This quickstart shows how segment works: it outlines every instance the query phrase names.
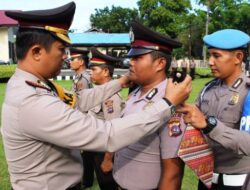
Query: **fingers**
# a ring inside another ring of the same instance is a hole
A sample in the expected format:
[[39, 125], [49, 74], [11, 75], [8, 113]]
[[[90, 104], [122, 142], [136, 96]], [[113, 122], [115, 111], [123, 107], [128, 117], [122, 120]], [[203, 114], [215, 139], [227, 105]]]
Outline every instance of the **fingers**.
[[192, 82], [192, 77], [191, 79], [190, 75], [186, 75], [186, 76], [182, 83], [187, 85]]
[[176, 110], [177, 113], [181, 113], [186, 114], [192, 112], [193, 108], [192, 109], [193, 105], [189, 104], [184, 102], [182, 105], [183, 106], [178, 107]]

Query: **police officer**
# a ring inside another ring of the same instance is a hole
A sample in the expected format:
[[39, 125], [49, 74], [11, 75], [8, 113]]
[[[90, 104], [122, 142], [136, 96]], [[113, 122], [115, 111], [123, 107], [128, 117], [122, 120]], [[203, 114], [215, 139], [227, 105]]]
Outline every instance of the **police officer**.
[[[115, 153], [114, 170], [113, 174], [115, 179], [122, 189], [139, 189], [150, 190], [157, 189], [180, 190], [183, 171], [183, 164], [176, 154], [181, 141], [185, 124], [180, 120], [180, 116], [176, 115], [170, 120], [171, 122], [163, 124], [163, 127], [152, 134], [139, 140], [139, 141], [124, 148]], [[166, 72], [169, 68], [171, 63], [171, 53], [174, 48], [182, 47], [180, 43], [153, 31], [137, 22], [133, 22], [131, 25], [132, 47], [127, 55], [131, 58], [130, 63], [130, 74], [131, 80], [140, 86], [130, 94], [122, 115], [127, 116], [150, 107], [163, 97], [166, 89], [166, 84], [169, 82], [166, 78]], [[190, 76], [186, 77], [190, 79]]]
[[178, 67], [177, 61], [175, 57], [174, 57], [171, 63], [171, 77], [173, 74], [174, 73], [177, 71]]
[[195, 78], [195, 67], [196, 67], [194, 59], [192, 58], [190, 62], [189, 69], [190, 67], [190, 75], [193, 81]]
[[[72, 48], [69, 48], [70, 52], [70, 56], [67, 60], [70, 64], [70, 68], [75, 71], [76, 74], [74, 79], [73, 84], [71, 89], [76, 93], [84, 89], [92, 88], [92, 84], [90, 80], [90, 76], [86, 69], [88, 65], [89, 61], [89, 56], [88, 58], [89, 51], [87, 50], [83, 50], [71, 47]], [[92, 186], [94, 181], [94, 168], [92, 162], [93, 158], [92, 153], [93, 152], [85, 151], [81, 153], [83, 162], [84, 169], [84, 173], [83, 177], [82, 182], [84, 188], [87, 188]]]
[[71, 47], [70, 50], [70, 59], [69, 57], [70, 64], [70, 68], [76, 73], [73, 84], [72, 89], [75, 92], [77, 92], [83, 89], [91, 88], [92, 86], [91, 82], [90, 81], [90, 77], [86, 69], [87, 69], [88, 64], [89, 60], [88, 53], [90, 52], [86, 50], [82, 50], [75, 48]]
[[[68, 31], [75, 12], [75, 3], [72, 2], [56, 9], [16, 12], [6, 11], [6, 15], [18, 21], [19, 25], [19, 30], [16, 37], [16, 49], [18, 64], [15, 72], [8, 83], [2, 109], [2, 124], [1, 131], [10, 178], [13, 189], [18, 190], [32, 190], [37, 189], [52, 190], [79, 189], [79, 183], [81, 179], [83, 169], [79, 150], [108, 151], [113, 152], [153, 132], [169, 119], [174, 108], [187, 97], [191, 90], [191, 81], [187, 80], [177, 85], [171, 94], [166, 92], [164, 98], [150, 108], [133, 115], [123, 118], [104, 122], [82, 112], [90, 109], [120, 90], [128, 81], [128, 77], [126, 76], [97, 87], [80, 91], [76, 97], [55, 87], [49, 80], [58, 74], [66, 56], [65, 48], [70, 42]], [[167, 87], [173, 89], [174, 83], [169, 83]]]
[[[96, 85], [101, 85], [106, 83], [112, 80], [112, 76], [114, 71], [114, 65], [120, 61], [119, 59], [106, 55], [102, 53], [95, 48], [91, 48], [91, 56], [90, 63], [89, 68], [90, 66], [90, 71], [91, 81]], [[113, 160], [113, 153], [109, 152], [104, 153], [102, 152], [92, 152], [93, 158], [92, 162], [94, 166], [96, 174], [97, 179], [100, 189], [105, 190], [114, 190], [118, 189], [118, 187], [112, 176]], [[120, 117], [122, 106], [122, 99], [119, 93], [116, 93], [108, 99], [103, 102], [99, 105], [91, 109], [88, 113], [100, 119], [105, 120], [109, 120]]]
[[183, 59], [181, 63], [181, 68], [183, 73], [187, 73], [187, 63], [185, 59]]
[[[240, 120], [242, 113], [242, 107], [245, 97], [249, 90], [249, 80], [241, 70], [241, 66], [244, 56], [246, 47], [250, 40], [250, 36], [241, 31], [232, 29], [224, 29], [203, 37], [204, 42], [208, 47], [210, 56], [209, 59], [209, 64], [212, 73], [215, 79], [206, 85], [199, 96], [196, 106], [187, 104], [178, 111], [185, 113], [185, 122], [190, 124], [199, 129], [205, 134], [214, 153], [215, 161], [215, 165], [213, 179], [213, 190], [240, 190], [246, 180], [247, 173], [250, 173], [250, 153], [249, 149], [250, 139], [250, 134], [245, 131], [240, 131]], [[199, 183], [199, 190], [207, 189], [200, 183]]]

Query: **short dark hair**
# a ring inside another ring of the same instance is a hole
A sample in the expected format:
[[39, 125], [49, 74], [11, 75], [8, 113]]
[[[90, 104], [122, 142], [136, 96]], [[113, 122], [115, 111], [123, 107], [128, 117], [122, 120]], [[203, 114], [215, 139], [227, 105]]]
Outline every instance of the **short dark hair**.
[[90, 70], [92, 66], [93, 67], [96, 66], [101, 68], [104, 69], [106, 69], [104, 68], [108, 69], [110, 77], [112, 78], [114, 71], [114, 66], [106, 64], [103, 64], [99, 65], [90, 65]]
[[156, 59], [162, 58], [166, 59], [166, 64], [165, 71], [166, 75], [170, 67], [172, 59], [172, 56], [169, 54], [163, 53], [165, 52], [157, 51], [153, 51], [152, 53], [151, 51], [151, 55], [153, 59], [154, 62]]
[[77, 59], [84, 62], [86, 68], [88, 68], [89, 58], [87, 55], [81, 55], [76, 57], [73, 59]]
[[57, 38], [55, 37], [50, 33], [46, 31], [34, 29], [24, 29], [20, 28], [17, 33], [16, 40], [16, 51], [17, 59], [20, 60], [24, 59], [28, 51], [33, 45], [38, 44], [44, 47], [46, 51], [49, 51], [53, 42], [57, 41]]

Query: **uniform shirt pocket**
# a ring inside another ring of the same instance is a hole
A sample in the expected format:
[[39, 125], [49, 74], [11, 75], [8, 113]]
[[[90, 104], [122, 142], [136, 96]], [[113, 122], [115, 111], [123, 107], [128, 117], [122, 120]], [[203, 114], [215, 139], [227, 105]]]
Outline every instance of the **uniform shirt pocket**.
[[240, 106], [238, 105], [228, 105], [224, 107], [221, 111], [221, 113], [219, 113], [218, 118], [218, 119], [224, 123], [229, 124], [230, 127], [232, 124], [232, 128], [236, 123], [238, 123], [241, 117], [242, 111]]

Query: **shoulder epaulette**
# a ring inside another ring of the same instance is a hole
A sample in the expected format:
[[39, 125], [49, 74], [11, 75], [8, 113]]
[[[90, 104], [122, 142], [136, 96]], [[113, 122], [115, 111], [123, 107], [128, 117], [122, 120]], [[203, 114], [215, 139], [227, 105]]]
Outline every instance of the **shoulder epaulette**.
[[232, 88], [236, 89], [242, 84], [243, 80], [242, 78], [238, 78], [234, 83], [232, 86]]
[[42, 85], [42, 84], [31, 81], [26, 81], [28, 80], [24, 81], [27, 82], [25, 83], [36, 88], [40, 88], [45, 89], [49, 91], [51, 91], [51, 89], [47, 87]]

